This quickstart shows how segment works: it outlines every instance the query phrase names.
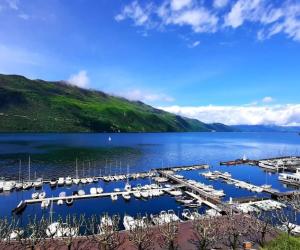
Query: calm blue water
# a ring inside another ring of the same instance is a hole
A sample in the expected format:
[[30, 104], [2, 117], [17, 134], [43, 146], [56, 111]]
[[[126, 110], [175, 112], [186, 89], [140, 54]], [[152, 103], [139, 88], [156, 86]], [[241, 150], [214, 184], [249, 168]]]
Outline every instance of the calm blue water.
[[[211, 165], [213, 170], [227, 171], [232, 173], [233, 177], [259, 185], [267, 183], [282, 191], [291, 189], [283, 186], [277, 179], [277, 174], [267, 174], [261, 169], [257, 167], [244, 165], [240, 166], [219, 166], [220, 161], [230, 160], [240, 158], [245, 154], [249, 159], [256, 159], [286, 155], [299, 155], [300, 149], [300, 136], [294, 133], [147, 133], [137, 134], [0, 134], [0, 176], [13, 177], [18, 177], [18, 158], [30, 155], [32, 160], [32, 173], [36, 172], [37, 176], [49, 177], [54, 176], [65, 176], [75, 174], [75, 161], [76, 155], [72, 158], [60, 162], [56, 155], [50, 154], [53, 149], [63, 150], [66, 148], [80, 152], [79, 159], [88, 154], [92, 159], [92, 167], [88, 167], [85, 157], [85, 175], [102, 173], [126, 172], [128, 164], [131, 172], [145, 171], [152, 168], [207, 163]], [[162, 210], [172, 209], [177, 212], [183, 210], [171, 196], [149, 199], [148, 201], [136, 200], [132, 198], [130, 202], [125, 202], [121, 197], [113, 203], [110, 198], [76, 201], [72, 207], [54, 205], [55, 216], [71, 213], [100, 214], [104, 212], [135, 215], [139, 213], [145, 214], [156, 213]], [[242, 189], [237, 189], [220, 181], [209, 181], [200, 176], [201, 171], [182, 171], [181, 174], [189, 178], [213, 185], [216, 189], [223, 189], [226, 194], [225, 201], [232, 197], [253, 196], [254, 194]], [[15, 192], [8, 194], [0, 193], [0, 217], [8, 216], [20, 199], [30, 198], [33, 190], [19, 192]], [[48, 210], [42, 211], [39, 204], [27, 206], [22, 218], [26, 221], [27, 215], [48, 213]], [[73, 190], [78, 190], [79, 186], [73, 186], [69, 188], [63, 187], [52, 190], [45, 186], [45, 190], [48, 196], [57, 196], [61, 190], [71, 194]], [[123, 187], [125, 183], [99, 183], [107, 192], [116, 187]], [[22, 176], [27, 179], [27, 163], [23, 162], [22, 171]], [[139, 183], [143, 184], [150, 183], [148, 179], [131, 182], [133, 186]], [[84, 160], [79, 161], [79, 173], [82, 174]], [[88, 191], [95, 184], [79, 187]], [[104, 155], [97, 154], [97, 150], [106, 150]], [[41, 161], [39, 155], [50, 155]], [[109, 135], [112, 140], [108, 140]], [[115, 152], [116, 147], [119, 151]]]

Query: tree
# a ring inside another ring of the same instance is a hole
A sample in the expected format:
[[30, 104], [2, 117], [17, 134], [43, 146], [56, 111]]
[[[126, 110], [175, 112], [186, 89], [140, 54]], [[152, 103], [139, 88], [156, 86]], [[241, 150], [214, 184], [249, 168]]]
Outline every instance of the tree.
[[170, 221], [164, 222], [159, 224], [158, 228], [159, 234], [158, 238], [159, 240], [160, 246], [168, 249], [169, 250], [173, 250], [178, 249], [178, 238], [179, 222], [171, 219]]
[[218, 239], [218, 224], [216, 219], [214, 218], [204, 218], [198, 217], [192, 221], [192, 225], [193, 231], [192, 237], [189, 241], [196, 246], [198, 250], [207, 250], [212, 249], [214, 245]]
[[266, 238], [268, 234], [275, 233], [274, 226], [274, 219], [272, 215], [268, 212], [260, 210], [251, 214], [251, 220], [249, 224], [254, 234], [252, 236], [257, 243], [262, 247], [264, 247], [266, 243]]
[[45, 240], [47, 237], [46, 231], [49, 224], [48, 220], [43, 217], [41, 219], [37, 219], [37, 218], [36, 214], [34, 217], [29, 217], [29, 221], [25, 228], [25, 232], [26, 234], [22, 241], [20, 241], [20, 243], [33, 250], [38, 245], [42, 242], [45, 243]]
[[68, 250], [70, 250], [72, 246], [74, 239], [75, 239], [79, 236], [81, 227], [82, 227], [85, 222], [85, 217], [84, 215], [80, 215], [79, 217], [75, 215], [70, 215], [70, 214], [66, 216], [65, 221], [59, 219], [59, 224], [57, 232], [59, 233], [59, 237], [61, 234], [62, 239], [65, 243], [67, 246]]
[[91, 237], [93, 241], [96, 241], [99, 249], [110, 250], [116, 249], [123, 244], [124, 240], [120, 235], [119, 230], [118, 232], [119, 227], [118, 227], [120, 219], [120, 217], [116, 215], [115, 215], [111, 217], [107, 214], [102, 215], [104, 216], [92, 216], [89, 220], [88, 218], [87, 223], [86, 225], [88, 237]]
[[235, 213], [235, 212], [231, 210], [226, 212], [226, 215], [221, 216], [218, 221], [219, 225], [220, 236], [224, 244], [228, 247], [233, 250], [237, 250], [242, 243], [242, 241], [243, 237], [247, 236], [251, 229], [249, 224], [250, 222], [249, 218], [248, 218], [244, 215], [239, 213]]
[[139, 214], [136, 220], [135, 219], [136, 224], [132, 227], [130, 229], [128, 233], [128, 237], [130, 242], [139, 250], [142, 250], [153, 249], [154, 242], [153, 241], [154, 236], [152, 227], [151, 222], [148, 217], [149, 216], [143, 217]]

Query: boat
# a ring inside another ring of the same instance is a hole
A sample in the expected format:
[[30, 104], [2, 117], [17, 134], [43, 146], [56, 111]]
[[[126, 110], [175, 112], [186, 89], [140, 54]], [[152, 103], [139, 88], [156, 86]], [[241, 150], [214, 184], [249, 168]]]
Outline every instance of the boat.
[[3, 191], [12, 191], [15, 187], [15, 183], [16, 185], [15, 181], [5, 181], [3, 187]]
[[99, 232], [100, 235], [106, 233], [107, 233], [107, 229], [111, 228], [113, 233], [113, 222], [111, 217], [107, 215], [104, 215], [101, 219], [100, 224], [98, 228]]
[[214, 209], [209, 209], [207, 210], [206, 210], [205, 214], [208, 216], [213, 217], [217, 217], [222, 215], [217, 211]]
[[112, 201], [116, 201], [118, 198], [117, 194], [111, 194], [111, 199]]
[[80, 181], [82, 184], [86, 184], [87, 183], [87, 179], [85, 178], [81, 178]]
[[114, 188], [114, 192], [121, 192], [121, 189], [119, 188]]
[[27, 205], [25, 202], [26, 201], [21, 200], [15, 209], [14, 208], [12, 212], [15, 214], [21, 214], [25, 209]]
[[131, 190], [131, 185], [128, 183], [126, 183], [124, 189], [124, 190], [128, 192], [129, 191]]
[[57, 180], [54, 178], [53, 177], [50, 181], [50, 183], [49, 183], [51, 188], [55, 188], [57, 185]]
[[283, 182], [294, 185], [300, 185], [300, 168], [297, 168], [296, 171], [296, 173], [290, 173], [292, 174], [286, 173], [280, 173], [278, 179]]
[[54, 222], [49, 225], [46, 230], [46, 235], [49, 237], [53, 238], [72, 237], [76, 237], [78, 234], [79, 233], [77, 228], [73, 227], [74, 228], [70, 228], [66, 223]]
[[69, 175], [67, 178], [66, 176], [65, 183], [65, 184], [69, 186], [70, 185], [72, 185], [72, 181], [73, 182], [71, 177]]
[[65, 184], [65, 180], [64, 177], [59, 177], [57, 184], [59, 186], [63, 186]]
[[134, 218], [130, 216], [126, 215], [125, 215], [123, 219], [123, 223], [125, 230], [129, 230], [127, 231], [134, 229], [136, 227]]
[[63, 199], [59, 199], [57, 202], [57, 205], [63, 205], [64, 201]]
[[6, 239], [10, 241], [13, 240], [17, 240], [21, 239], [24, 234], [24, 230], [20, 229], [14, 229], [9, 235], [9, 239]]
[[46, 199], [42, 201], [41, 204], [41, 208], [44, 209], [48, 207], [50, 203], [49, 199]]
[[98, 187], [97, 189], [96, 187], [97, 193], [98, 194], [104, 193], [102, 192], [104, 191], [102, 187]]
[[85, 195], [85, 191], [83, 190], [79, 190], [78, 193], [79, 196], [81, 196]]
[[183, 209], [182, 216], [184, 219], [191, 220], [192, 219], [192, 215], [189, 209]]
[[39, 179], [36, 179], [33, 183], [34, 188], [36, 189], [40, 189], [43, 185], [43, 179], [41, 178], [37, 178]]
[[[19, 182], [18, 181], [15, 185], [15, 189], [17, 190], [21, 190], [23, 187], [23, 183]], [[2, 187], [2, 189], [3, 189], [3, 188]]]
[[32, 188], [33, 183], [31, 182], [24, 182], [22, 187], [24, 191], [25, 190], [30, 190], [28, 189]]
[[76, 157], [76, 168], [75, 166], [76, 170], [75, 168], [76, 175], [74, 179], [73, 177], [73, 180], [72, 180], [75, 185], [78, 185], [80, 182], [80, 178], [78, 176], [78, 162]]
[[71, 206], [73, 204], [74, 200], [73, 198], [67, 198], [65, 201], [67, 206]]
[[170, 195], [175, 196], [182, 196], [183, 194], [181, 190], [171, 190], [169, 191], [168, 191]]
[[46, 197], [46, 193], [44, 192], [42, 192], [38, 194], [38, 198], [40, 199], [44, 199]]
[[149, 191], [147, 190], [142, 190], [140, 191], [141, 197], [147, 199], [145, 198], [149, 198]]
[[97, 194], [97, 190], [96, 187], [92, 187], [91, 189], [90, 187], [90, 194], [93, 195]]
[[141, 192], [139, 191], [134, 191], [133, 193], [134, 197], [139, 199], [140, 197], [141, 199]]
[[93, 177], [93, 181], [94, 183], [98, 183], [98, 179], [95, 177]]
[[88, 179], [87, 177], [87, 182], [89, 183], [93, 183], [93, 178], [89, 177]]
[[130, 200], [131, 197], [129, 192], [124, 192], [123, 191], [122, 196], [126, 201]]

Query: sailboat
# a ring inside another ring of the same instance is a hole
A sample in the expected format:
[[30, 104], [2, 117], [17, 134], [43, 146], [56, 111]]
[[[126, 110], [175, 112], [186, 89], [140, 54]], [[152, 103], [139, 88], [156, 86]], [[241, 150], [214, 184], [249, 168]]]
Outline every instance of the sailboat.
[[15, 189], [18, 190], [22, 189], [23, 187], [23, 183], [21, 181], [21, 160], [19, 160], [19, 179], [15, 186]]
[[129, 167], [127, 164], [127, 181], [125, 185], [124, 190], [128, 192], [129, 191], [131, 190], [131, 186], [129, 182]]
[[261, 188], [266, 189], [270, 189], [273, 187], [271, 185], [267, 184], [267, 171], [266, 174], [266, 179], [265, 184], [261, 186]]
[[31, 175], [30, 169], [31, 171], [30, 167], [31, 169], [31, 160], [29, 155], [28, 168], [28, 181], [23, 183], [23, 189], [26, 190], [30, 189], [33, 185], [33, 184], [30, 179], [30, 173]]
[[78, 166], [77, 157], [76, 159], [76, 176], [73, 180], [73, 183], [77, 185], [80, 183], [80, 180], [78, 176]]

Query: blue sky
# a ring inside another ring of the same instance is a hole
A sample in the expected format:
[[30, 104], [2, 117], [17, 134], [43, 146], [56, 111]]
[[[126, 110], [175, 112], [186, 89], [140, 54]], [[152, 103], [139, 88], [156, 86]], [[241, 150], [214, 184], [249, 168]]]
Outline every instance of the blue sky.
[[226, 0], [165, 0], [161, 1], [81, 0], [50, 0], [0, 0], [0, 72], [7, 74], [21, 74], [33, 79], [62, 80], [87, 88], [97, 89], [132, 99], [139, 99], [149, 104], [180, 114], [210, 122], [263, 124], [300, 125], [299, 85], [300, 73], [300, 1], [236, 0], [232, 1]]

